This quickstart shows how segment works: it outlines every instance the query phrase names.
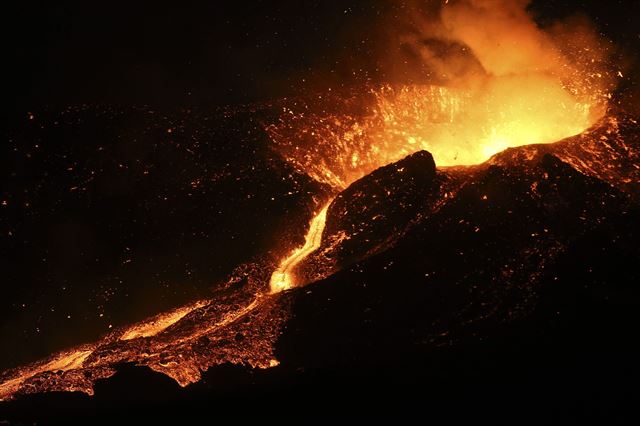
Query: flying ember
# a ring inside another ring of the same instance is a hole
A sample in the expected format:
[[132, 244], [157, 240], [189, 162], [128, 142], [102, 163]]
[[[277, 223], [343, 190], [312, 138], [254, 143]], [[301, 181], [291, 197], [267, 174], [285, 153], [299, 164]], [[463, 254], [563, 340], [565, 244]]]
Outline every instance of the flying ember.
[[[447, 3], [433, 22], [417, 20], [403, 46], [431, 72], [421, 82], [368, 84], [364, 90], [360, 86], [347, 94], [323, 93], [320, 101], [283, 101], [276, 120], [263, 120], [271, 146], [285, 161], [327, 189], [322, 196], [312, 196], [316, 211], [309, 223], [303, 244], [292, 251], [276, 248], [272, 261], [245, 267], [249, 272], [234, 275], [219, 294], [190, 304], [142, 322], [112, 331], [98, 342], [55, 354], [48, 359], [3, 374], [0, 386], [0, 400], [11, 399], [15, 394], [57, 390], [80, 390], [91, 394], [95, 380], [115, 375], [115, 365], [129, 362], [150, 367], [171, 377], [184, 386], [200, 379], [201, 372], [216, 364], [231, 363], [263, 368], [279, 365], [273, 348], [289, 312], [279, 302], [290, 290], [310, 283], [298, 272], [315, 253], [332, 250], [352, 235], [335, 233], [335, 239], [328, 243], [324, 225], [333, 218], [332, 207], [342, 191], [371, 172], [423, 150], [432, 154], [437, 167], [463, 170], [457, 183], [467, 178], [464, 166], [479, 165], [507, 148], [525, 145], [550, 143], [583, 133], [606, 115], [610, 73], [601, 69], [604, 53], [582, 26], [572, 33], [540, 29], [526, 13], [526, 1], [466, 1]], [[319, 267], [315, 278], [324, 278], [337, 269]], [[297, 223], [295, 232], [303, 233], [307, 219]], [[393, 239], [389, 239], [366, 253], [373, 253]], [[433, 205], [445, 203], [444, 196]]]

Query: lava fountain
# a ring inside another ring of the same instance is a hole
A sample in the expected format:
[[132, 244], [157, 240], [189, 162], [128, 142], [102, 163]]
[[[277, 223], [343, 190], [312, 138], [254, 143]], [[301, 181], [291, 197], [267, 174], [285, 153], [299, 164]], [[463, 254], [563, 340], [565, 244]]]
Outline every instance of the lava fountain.
[[530, 144], [549, 143], [581, 133], [603, 116], [615, 81], [622, 71], [610, 68], [609, 47], [594, 35], [595, 31], [585, 23], [558, 24], [551, 28], [541, 29], [526, 11], [528, 0], [461, 0], [449, 2], [437, 12], [426, 13], [417, 6], [407, 12], [408, 16], [400, 29], [393, 27], [397, 43], [385, 51], [381, 63], [408, 64], [405, 74], [420, 68], [428, 71], [412, 78], [410, 84], [379, 85], [350, 94], [321, 94], [316, 108], [304, 102], [290, 103], [284, 107], [281, 119], [267, 128], [276, 148], [290, 162], [317, 180], [339, 189], [377, 168], [398, 160], [418, 150], [428, 150], [438, 166], [474, 165], [507, 148]]
[[[438, 167], [480, 164], [505, 148], [529, 144], [548, 143], [581, 133], [606, 113], [610, 73], [602, 69], [604, 51], [582, 29], [571, 36], [555, 37], [553, 33], [539, 28], [526, 13], [526, 1], [488, 0], [449, 1], [431, 21], [416, 20], [411, 36], [401, 41], [430, 71], [431, 78], [420, 84], [373, 85], [347, 96], [330, 91], [309, 102], [285, 101], [279, 119], [264, 126], [274, 149], [297, 169], [329, 187], [333, 197], [356, 180], [376, 169], [420, 150], [431, 151]], [[213, 365], [229, 362], [267, 368], [277, 364], [272, 348], [283, 320], [276, 319], [273, 301], [282, 296], [282, 291], [307, 284], [296, 277], [296, 270], [321, 244], [326, 218], [331, 214], [330, 201], [323, 200], [311, 221], [303, 245], [287, 254], [268, 277], [234, 295], [197, 302], [145, 322], [111, 333], [99, 342], [56, 354], [46, 360], [10, 371], [1, 376], [0, 399], [10, 399], [14, 394], [55, 390], [78, 390], [91, 393], [94, 380], [111, 376], [117, 363], [128, 362], [144, 365], [173, 377], [183, 386], [198, 380], [201, 372]], [[238, 343], [230, 338], [239, 330], [252, 330], [260, 336]], [[202, 345], [205, 337], [208, 347], [195, 350], [193, 345]]]

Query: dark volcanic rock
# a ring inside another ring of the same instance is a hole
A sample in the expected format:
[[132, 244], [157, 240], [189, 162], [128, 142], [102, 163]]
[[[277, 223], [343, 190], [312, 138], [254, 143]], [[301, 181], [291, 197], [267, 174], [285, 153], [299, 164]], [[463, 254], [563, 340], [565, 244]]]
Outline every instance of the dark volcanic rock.
[[298, 173], [270, 148], [260, 121], [268, 111], [226, 109], [211, 111], [182, 110], [163, 112], [149, 108], [81, 106], [59, 112], [38, 110], [14, 123], [5, 135], [9, 141], [0, 148], [0, 156], [8, 165], [0, 170], [0, 267], [5, 285], [0, 289], [0, 341], [9, 346], [21, 347], [20, 351], [1, 351], [0, 369], [19, 364], [75, 344], [90, 341], [120, 325], [127, 324], [206, 295], [238, 266], [259, 256], [274, 264], [284, 254], [273, 250], [274, 246], [286, 253], [300, 243], [315, 204], [311, 197], [323, 193], [322, 187], [303, 174]]
[[552, 144], [542, 144], [511, 148], [497, 154], [490, 159], [488, 163], [510, 167], [517, 164], [523, 166], [536, 164], [544, 154], [551, 154], [572, 166], [577, 171], [583, 174], [594, 177], [631, 195], [636, 202], [640, 201], [640, 128], [637, 118], [615, 109], [608, 115], [603, 118], [590, 129], [580, 134]]
[[[605, 413], [614, 413], [622, 419], [625, 408], [637, 406], [637, 393], [626, 393], [624, 386], [634, 390], [640, 374], [636, 366], [639, 354], [634, 337], [640, 324], [637, 309], [639, 297], [640, 209], [632, 180], [636, 167], [618, 167], [614, 153], [636, 153], [635, 139], [612, 137], [605, 149], [588, 139], [572, 138], [556, 145], [523, 147], [509, 150], [476, 167], [434, 170], [430, 155], [422, 152], [380, 169], [358, 181], [337, 198], [330, 210], [322, 246], [304, 266], [309, 269], [332, 259], [335, 273], [322, 281], [275, 296], [262, 311], [267, 319], [279, 307], [292, 302], [293, 313], [276, 346], [279, 366], [259, 371], [225, 365], [210, 368], [201, 381], [183, 390], [149, 370], [126, 369], [97, 386], [94, 399], [68, 394], [34, 395], [0, 407], [9, 413], [36, 407], [61, 413], [106, 412], [141, 408], [157, 414], [157, 399], [174, 413], [197, 412], [205, 405], [217, 414], [262, 407], [254, 412], [282, 417], [282, 411], [318, 414], [318, 401], [322, 401], [322, 414], [347, 410], [374, 416], [386, 407], [392, 414], [414, 410], [431, 415], [438, 410], [448, 420], [462, 411], [476, 421], [482, 410], [492, 406], [491, 425], [496, 412], [505, 414], [508, 425], [524, 413], [528, 419], [544, 410], [560, 423], [614, 423]], [[252, 338], [255, 326], [250, 321], [226, 340], [199, 339], [193, 351], [206, 353], [211, 346], [242, 344]], [[583, 162], [594, 149], [603, 149], [612, 166]], [[584, 418], [575, 418], [575, 404], [586, 408]], [[151, 395], [123, 399], [133, 391]], [[199, 313], [189, 320], [203, 321]], [[286, 410], [274, 410], [286, 401]], [[190, 326], [177, 324], [173, 331]], [[548, 416], [535, 423], [549, 423]], [[599, 138], [607, 132], [596, 129]]]
[[453, 183], [449, 176], [444, 173], [437, 174], [432, 155], [425, 151], [419, 151], [399, 161], [379, 168], [353, 183], [337, 195], [329, 208], [321, 247], [307, 258], [298, 270], [298, 274], [305, 277], [304, 282], [313, 282], [364, 258], [369, 257], [390, 247], [416, 223], [440, 205], [438, 201]]
[[435, 196], [439, 194], [440, 182], [436, 180], [435, 164], [432, 155], [425, 151], [420, 151], [392, 164], [380, 168], [352, 184], [338, 195], [330, 206], [324, 236], [324, 240], [329, 240], [338, 235], [345, 234], [350, 238], [343, 242], [336, 254], [340, 265], [349, 264], [383, 248], [385, 243], [402, 233], [410, 223], [418, 214], [427, 210], [429, 205], [433, 204]]
[[[578, 282], [566, 270], [561, 274], [558, 266], [575, 257], [581, 241], [605, 232], [615, 240], [606, 253], [607, 258], [640, 259], [637, 248], [631, 247], [625, 234], [640, 236], [638, 208], [627, 195], [598, 178], [585, 175], [552, 154], [543, 154], [525, 163], [518, 162], [439, 172], [429, 183], [449, 175], [450, 181], [463, 182], [436, 210], [426, 202], [424, 187], [410, 191], [392, 186], [402, 181], [390, 179], [380, 183], [380, 174], [363, 178], [357, 186], [381, 186], [391, 193], [402, 194], [402, 205], [416, 207], [411, 216], [417, 218], [409, 233], [403, 234], [387, 249], [297, 293], [294, 305], [294, 317], [281, 341], [281, 360], [294, 365], [321, 368], [359, 364], [394, 365], [433, 352], [435, 348], [494, 339], [506, 330], [513, 330], [539, 315], [551, 322], [572, 303], [566, 299], [539, 300], [559, 285], [583, 293], [588, 283]], [[611, 289], [621, 285], [638, 296], [638, 290], [630, 284], [637, 275], [631, 262], [607, 277]], [[344, 197], [342, 209], [332, 209], [331, 213], [361, 211], [362, 197]], [[589, 268], [600, 261], [604, 248], [591, 247], [579, 268]], [[422, 160], [418, 157], [405, 159], [405, 166]], [[539, 306], [545, 306], [544, 314], [539, 312]]]

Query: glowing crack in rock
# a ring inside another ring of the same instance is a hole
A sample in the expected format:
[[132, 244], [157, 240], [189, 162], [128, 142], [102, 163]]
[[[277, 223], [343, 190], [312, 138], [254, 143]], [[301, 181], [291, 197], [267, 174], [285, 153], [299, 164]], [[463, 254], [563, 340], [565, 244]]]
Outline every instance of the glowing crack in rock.
[[320, 247], [328, 209], [332, 201], [328, 201], [325, 205], [312, 219], [306, 236], [304, 245], [296, 249], [286, 258], [282, 261], [277, 269], [273, 273], [270, 282], [270, 288], [272, 293], [277, 293], [281, 291], [286, 290], [298, 285], [293, 271], [298, 264], [310, 254]]
[[0, 401], [8, 399], [13, 394], [17, 392], [25, 381], [43, 372], [65, 372], [81, 368], [86, 359], [90, 356], [94, 349], [95, 345], [85, 345], [74, 350], [64, 351], [50, 361], [45, 363], [40, 362], [33, 365], [28, 369], [21, 370], [16, 376], [0, 384]]
[[[231, 363], [257, 368], [268, 368], [278, 365], [273, 348], [288, 314], [283, 290], [308, 284], [295, 276], [297, 272], [314, 252], [322, 247], [322, 239], [331, 201], [328, 201], [310, 221], [304, 244], [285, 258], [271, 275], [257, 273], [257, 263], [247, 284], [231, 292], [227, 289], [205, 300], [196, 302], [122, 329], [113, 331], [96, 342], [57, 353], [45, 359], [5, 372], [0, 377], [0, 400], [6, 400], [21, 394], [55, 391], [79, 391], [92, 394], [94, 381], [110, 377], [117, 372], [114, 366], [124, 363], [146, 366], [170, 377], [183, 386], [199, 381], [202, 372], [215, 365]], [[618, 136], [618, 122], [614, 117], [600, 122], [601, 128], [593, 129], [573, 139], [572, 148], [566, 148], [560, 141], [553, 150], [572, 164], [584, 157], [587, 164], [577, 164], [589, 173], [614, 182], [622, 178], [611, 174], [610, 162], [600, 158], [619, 158], [629, 155], [628, 148]], [[516, 151], [525, 157], [532, 156], [531, 151], [544, 150], [543, 145], [532, 145]], [[605, 136], [626, 151], [607, 153], [608, 145], [602, 141]], [[350, 236], [341, 234], [333, 243], [329, 237], [325, 244], [332, 247]], [[500, 163], [501, 156], [497, 156], [487, 164]], [[581, 158], [573, 158], [578, 150]]]
[[196, 303], [183, 307], [177, 309], [169, 313], [156, 316], [150, 320], [137, 325], [136, 324], [122, 334], [121, 340], [129, 340], [144, 337], [148, 337], [156, 335], [170, 326], [176, 323], [186, 315], [196, 309], [206, 305], [208, 303], [203, 301], [198, 301]]
[[[443, 9], [438, 33], [467, 47], [469, 70], [480, 69], [439, 85], [424, 84], [359, 88], [353, 97], [337, 95], [330, 106], [310, 107], [304, 102], [288, 102], [277, 121], [265, 125], [275, 151], [299, 171], [331, 187], [334, 196], [356, 180], [378, 168], [424, 149], [432, 154], [438, 167], [472, 165], [501, 159], [489, 157], [507, 148], [538, 143], [551, 143], [585, 131], [605, 114], [609, 92], [606, 57], [592, 38], [571, 38], [577, 45], [568, 50], [559, 45], [527, 15], [526, 2], [498, 2], [458, 2]], [[18, 394], [52, 391], [80, 391], [92, 394], [94, 381], [115, 375], [114, 366], [126, 362], [145, 366], [168, 375], [184, 386], [200, 379], [200, 373], [215, 365], [230, 363], [266, 368], [277, 365], [273, 347], [287, 318], [286, 290], [308, 284], [296, 275], [310, 255], [320, 248], [329, 206], [329, 200], [312, 219], [303, 245], [285, 257], [271, 274], [257, 265], [242, 277], [249, 283], [230, 292], [229, 286], [206, 301], [196, 302], [123, 329], [113, 331], [96, 342], [57, 353], [42, 360], [0, 374], [0, 401]], [[562, 158], [579, 168], [610, 181], [619, 180], [614, 170], [600, 158], [604, 141], [590, 138], [587, 131], [582, 146], [593, 151], [580, 154], [584, 161], [569, 152]], [[455, 72], [460, 56], [433, 55], [422, 41], [434, 33], [431, 28], [414, 28], [419, 36], [413, 45], [416, 55], [432, 68]], [[351, 235], [341, 235], [327, 246], [330, 251]]]

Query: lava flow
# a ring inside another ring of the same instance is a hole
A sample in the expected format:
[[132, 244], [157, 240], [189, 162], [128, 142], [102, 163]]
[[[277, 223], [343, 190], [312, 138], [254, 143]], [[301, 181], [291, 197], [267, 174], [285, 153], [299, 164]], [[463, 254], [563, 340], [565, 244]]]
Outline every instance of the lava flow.
[[322, 235], [325, 225], [327, 213], [331, 200], [325, 204], [325, 205], [312, 219], [306, 236], [304, 245], [296, 249], [286, 258], [281, 263], [277, 269], [272, 275], [270, 282], [270, 288], [272, 293], [276, 293], [293, 287], [300, 284], [296, 279], [294, 272], [295, 267], [311, 253], [320, 247], [322, 239]]
[[[466, 48], [462, 49], [474, 72], [439, 85], [379, 85], [336, 102], [337, 95], [327, 94], [330, 105], [323, 104], [324, 100], [287, 104], [278, 120], [266, 125], [273, 149], [297, 169], [326, 186], [334, 197], [357, 180], [379, 168], [422, 150], [431, 152], [438, 166], [463, 166], [479, 164], [506, 148], [535, 143], [551, 143], [585, 131], [605, 115], [607, 98], [604, 74], [571, 62], [570, 57], [527, 17], [521, 1], [515, 11], [491, 10], [498, 17], [489, 24], [481, 18], [488, 13], [485, 7], [473, 2], [474, 7], [455, 6], [443, 8], [440, 32], [447, 41]], [[0, 399], [8, 399], [16, 394], [61, 390], [79, 390], [91, 394], [95, 380], [115, 374], [115, 365], [128, 362], [143, 365], [168, 375], [184, 386], [199, 380], [201, 373], [214, 365], [232, 363], [267, 368], [278, 364], [273, 347], [288, 316], [285, 290], [308, 284], [295, 273], [326, 242], [326, 253], [351, 236], [336, 237], [330, 245], [323, 236], [326, 221], [332, 214], [329, 200], [310, 221], [304, 245], [294, 250], [277, 265], [244, 265], [246, 285], [238, 289], [233, 286], [241, 281], [239, 274], [231, 277], [224, 292], [145, 322], [112, 332], [96, 343], [54, 355], [47, 360], [15, 369], [0, 376]], [[433, 64], [434, 54], [421, 50], [420, 55], [443, 74], [450, 75], [452, 63]], [[582, 55], [596, 55], [596, 48], [584, 45], [579, 50]], [[462, 169], [457, 180], [462, 181], [471, 175]], [[442, 196], [448, 200], [455, 196], [453, 190]], [[601, 64], [595, 59], [588, 64]], [[415, 43], [424, 49], [427, 44]]]

